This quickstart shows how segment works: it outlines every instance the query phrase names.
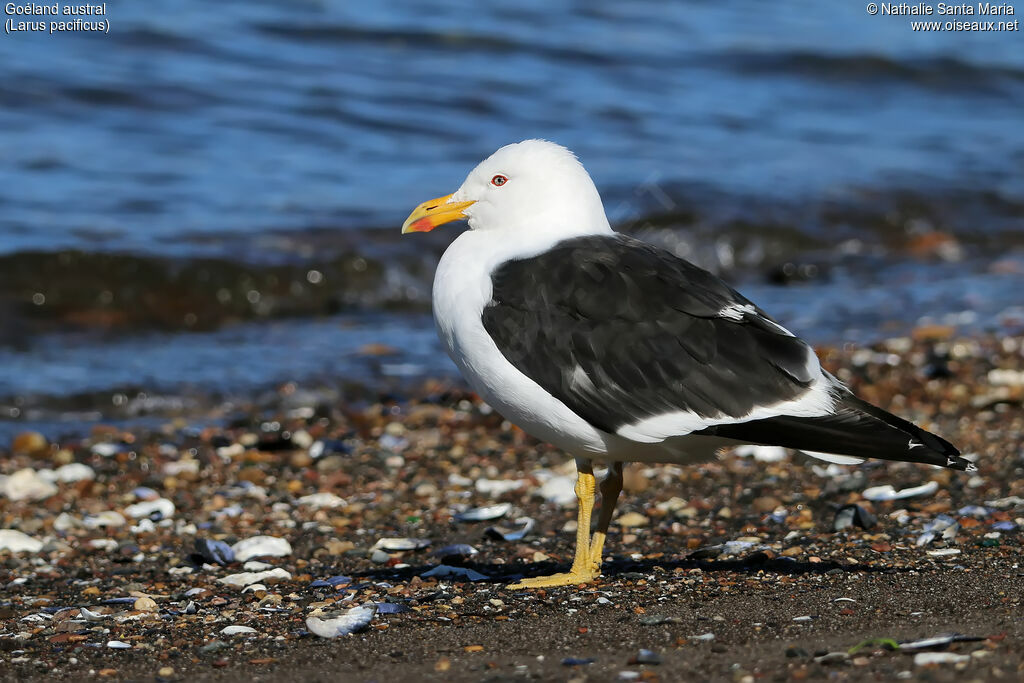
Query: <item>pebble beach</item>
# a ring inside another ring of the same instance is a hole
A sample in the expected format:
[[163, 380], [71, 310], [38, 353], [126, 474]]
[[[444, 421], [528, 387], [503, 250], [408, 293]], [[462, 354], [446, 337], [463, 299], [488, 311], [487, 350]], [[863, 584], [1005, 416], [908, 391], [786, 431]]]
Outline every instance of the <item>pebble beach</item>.
[[[108, 33], [15, 31], [0, 42], [0, 442], [0, 681], [700, 681], [1024, 681], [1024, 570], [1020, 565], [1024, 502], [1024, 133], [1024, 54], [1016, 31], [917, 30], [914, 17], [849, 3], [728, 3], [230, 2], [109, 3]], [[815, 347], [824, 367], [869, 401], [953, 442], [978, 471], [960, 472], [907, 463], [831, 464], [796, 451], [752, 445], [698, 467], [628, 465], [598, 582], [536, 591], [511, 588], [521, 579], [567, 570], [573, 558], [577, 514], [572, 460], [509, 423], [470, 391], [439, 342], [430, 302], [437, 261], [462, 227], [401, 237], [402, 221], [421, 201], [456, 191], [475, 164], [505, 144], [539, 137], [573, 149], [592, 176], [611, 226], [715, 274]], [[12, 22], [27, 3], [11, 2]]]
[[19, 432], [0, 452], [0, 679], [9, 680], [105, 678], [115, 680], [416, 680], [870, 680], [927, 676], [932, 680], [1017, 680], [1022, 673], [1024, 569], [1019, 566], [1024, 515], [1024, 337], [957, 337], [944, 328], [918, 328], [912, 335], [857, 349], [818, 348], [824, 365], [861, 395], [951, 439], [979, 468], [975, 475], [899, 462], [838, 467], [782, 448], [743, 447], [701, 467], [629, 466], [601, 580], [588, 586], [528, 591], [507, 588], [516, 579], [564, 569], [571, 561], [575, 514], [573, 463], [553, 448], [531, 439], [453, 381], [424, 382], [404, 394], [373, 397], [326, 396], [289, 382], [276, 388], [277, 402], [226, 404], [147, 426], [97, 426], [54, 442], [35, 432]]

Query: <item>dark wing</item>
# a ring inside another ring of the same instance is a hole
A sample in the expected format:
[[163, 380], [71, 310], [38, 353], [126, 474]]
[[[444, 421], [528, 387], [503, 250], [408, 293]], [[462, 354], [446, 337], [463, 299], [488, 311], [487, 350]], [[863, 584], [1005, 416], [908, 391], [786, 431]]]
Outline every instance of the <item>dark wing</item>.
[[[831, 454], [910, 461], [970, 470], [975, 468], [948, 442], [854, 396], [821, 369], [812, 349], [715, 276], [663, 250], [627, 237], [583, 237], [564, 241], [541, 255], [500, 265], [492, 274], [493, 295], [482, 315], [483, 324], [502, 354], [517, 368], [597, 428], [612, 434], [653, 417], [686, 411], [695, 416], [693, 433]], [[829, 392], [834, 405], [828, 415], [770, 413], [750, 420], [752, 410], [790, 401], [789, 409], [811, 398], [811, 386], [824, 381], [815, 390]]]
[[877, 458], [937, 465], [971, 472], [976, 471], [976, 465], [959, 456], [959, 451], [946, 440], [884, 410], [861, 400], [848, 391], [838, 388], [834, 393], [835, 403], [832, 414], [816, 417], [798, 417], [785, 415], [739, 423], [718, 425], [704, 429], [699, 434], [725, 437], [748, 443], [784, 446], [809, 452], [835, 454], [864, 458]]
[[492, 273], [493, 299], [483, 312], [483, 324], [501, 352], [517, 368], [597, 428], [612, 433], [650, 417], [686, 410], [701, 418], [720, 419], [747, 415], [754, 408], [799, 398], [822, 373], [813, 351], [715, 276], [663, 250], [624, 236], [572, 238], [535, 257], [503, 263]]

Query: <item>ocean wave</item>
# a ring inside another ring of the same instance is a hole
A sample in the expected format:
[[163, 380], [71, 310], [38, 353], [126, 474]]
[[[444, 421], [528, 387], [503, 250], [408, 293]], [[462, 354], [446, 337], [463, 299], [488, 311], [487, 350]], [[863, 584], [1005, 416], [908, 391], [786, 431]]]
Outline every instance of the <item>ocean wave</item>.
[[984, 90], [1001, 91], [1007, 86], [1014, 86], [1009, 92], [1019, 95], [1021, 86], [1024, 82], [1024, 69], [1007, 65], [980, 63], [953, 56], [919, 57], [864, 53], [856, 54], [834, 54], [823, 52], [797, 51], [777, 51], [769, 52], [736, 50], [726, 54], [706, 55], [704, 62], [750, 75], [774, 75], [787, 78], [810, 78], [828, 84], [847, 86], [857, 83], [869, 88], [884, 85], [907, 85], [939, 91], [951, 97]]
[[[242, 321], [324, 317], [346, 311], [427, 311], [433, 267], [452, 235], [444, 230], [412, 239], [400, 237], [395, 227], [350, 229], [322, 226], [304, 229], [269, 231], [255, 235], [205, 234], [179, 240], [180, 255], [94, 250], [21, 251], [0, 255], [0, 308], [17, 323], [5, 326], [0, 343], [15, 344], [36, 333], [64, 329], [207, 331]], [[879, 258], [891, 261], [972, 260], [982, 263], [997, 260], [1006, 250], [1024, 246], [1024, 203], [997, 191], [971, 192], [950, 188], [926, 194], [911, 190], [848, 189], [845, 193], [812, 199], [773, 202], [715, 193], [706, 187], [669, 184], [661, 188], [661, 201], [671, 201], [672, 208], [639, 204], [628, 217], [619, 217], [619, 229], [660, 245], [722, 276], [742, 281], [787, 282], [786, 269], [808, 263], [819, 278], [841, 263], [846, 269], [871, 271]]]

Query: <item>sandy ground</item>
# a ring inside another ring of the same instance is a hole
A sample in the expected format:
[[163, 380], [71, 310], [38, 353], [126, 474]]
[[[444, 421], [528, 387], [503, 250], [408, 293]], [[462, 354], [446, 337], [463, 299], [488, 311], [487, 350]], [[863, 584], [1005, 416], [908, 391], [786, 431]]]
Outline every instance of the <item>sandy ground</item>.
[[[947, 339], [935, 330], [866, 351], [821, 351], [826, 364], [864, 396], [940, 432], [978, 462], [975, 476], [898, 462], [839, 468], [796, 454], [728, 455], [701, 468], [631, 466], [613, 527], [604, 577], [594, 585], [533, 591], [510, 590], [512, 578], [564, 569], [570, 561], [575, 510], [568, 496], [573, 470], [558, 452], [527, 437], [457, 388], [435, 386], [385, 401], [324, 404], [315, 391], [282, 386], [278, 406], [224, 406], [217, 427], [197, 428], [182, 420], [151, 431], [104, 428], [56, 444], [23, 434], [4, 453], [0, 483], [0, 528], [20, 531], [21, 551], [0, 551], [0, 679], [309, 680], [778, 680], [828, 679], [1021, 680], [1024, 571], [1019, 565], [1024, 508], [1022, 339]], [[329, 640], [308, 633], [308, 620], [374, 602], [378, 611], [365, 629]], [[224, 556], [227, 546], [261, 534], [286, 540], [262, 546], [270, 554], [248, 560]], [[536, 524], [523, 539], [505, 540], [484, 530], [526, 518]], [[476, 581], [421, 576], [441, 564], [484, 575]], [[429, 539], [430, 546], [402, 551], [380, 547], [381, 538]], [[917, 495], [881, 501], [876, 487], [889, 484]], [[484, 506], [484, 521], [458, 521], [457, 512]], [[841, 525], [849, 505], [866, 528]], [[963, 636], [923, 645], [912, 641], [945, 634]], [[253, 629], [237, 635], [222, 632], [231, 625]]]

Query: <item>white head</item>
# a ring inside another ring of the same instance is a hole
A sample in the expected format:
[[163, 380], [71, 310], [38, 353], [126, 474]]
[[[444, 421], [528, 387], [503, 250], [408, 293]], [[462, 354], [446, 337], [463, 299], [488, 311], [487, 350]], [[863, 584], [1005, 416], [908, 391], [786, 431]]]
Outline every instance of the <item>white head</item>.
[[571, 151], [557, 144], [542, 140], [527, 140], [502, 147], [472, 170], [457, 192], [424, 203], [415, 209], [403, 226], [403, 232], [423, 232], [450, 221], [468, 219], [470, 229], [482, 231], [500, 231], [507, 235], [542, 232], [557, 238], [590, 234], [605, 234], [611, 232], [598, 191], [586, 170]]

